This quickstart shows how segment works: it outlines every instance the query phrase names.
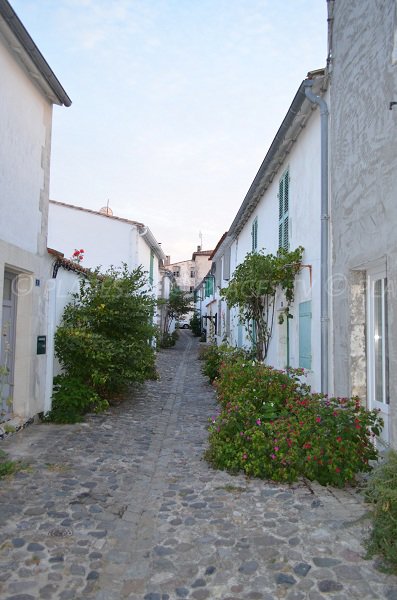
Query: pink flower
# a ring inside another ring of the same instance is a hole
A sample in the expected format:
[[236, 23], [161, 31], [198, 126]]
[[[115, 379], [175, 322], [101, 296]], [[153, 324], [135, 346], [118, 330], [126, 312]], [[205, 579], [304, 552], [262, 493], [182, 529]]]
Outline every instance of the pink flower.
[[317, 417], [316, 420], [317, 423], [320, 423], [321, 421], [321, 417]]
[[259, 419], [257, 419], [256, 422], [257, 425], [261, 425], [261, 420]]
[[279, 447], [277, 446], [274, 447], [275, 452], [277, 452], [279, 449]]
[[242, 460], [247, 460], [247, 454], [244, 453], [242, 458], [244, 459]]
[[277, 458], [276, 457], [274, 454], [272, 454], [270, 455], [273, 460]]

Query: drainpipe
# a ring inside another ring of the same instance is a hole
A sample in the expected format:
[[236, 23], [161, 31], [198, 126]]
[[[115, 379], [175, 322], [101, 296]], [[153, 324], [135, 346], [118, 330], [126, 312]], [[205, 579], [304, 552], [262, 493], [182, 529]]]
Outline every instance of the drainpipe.
[[328, 116], [329, 114], [327, 104], [324, 99], [312, 92], [311, 88], [313, 84], [313, 80], [306, 80], [304, 83], [306, 96], [311, 103], [318, 105], [320, 109], [321, 125], [321, 272], [320, 276], [321, 294], [321, 392], [327, 395], [328, 391], [329, 345], [329, 300], [328, 289], [329, 267], [329, 210], [328, 187]]

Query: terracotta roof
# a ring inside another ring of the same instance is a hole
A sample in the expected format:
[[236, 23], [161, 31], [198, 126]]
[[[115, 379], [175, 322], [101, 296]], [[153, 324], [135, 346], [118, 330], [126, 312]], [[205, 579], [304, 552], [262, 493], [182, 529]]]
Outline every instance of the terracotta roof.
[[54, 256], [56, 260], [54, 264], [58, 264], [58, 266], [62, 266], [67, 270], [78, 272], [84, 275], [87, 275], [93, 272], [92, 270], [83, 266], [79, 263], [73, 261], [69, 259], [65, 258], [63, 253], [59, 251], [49, 248], [47, 248], [48, 253]]

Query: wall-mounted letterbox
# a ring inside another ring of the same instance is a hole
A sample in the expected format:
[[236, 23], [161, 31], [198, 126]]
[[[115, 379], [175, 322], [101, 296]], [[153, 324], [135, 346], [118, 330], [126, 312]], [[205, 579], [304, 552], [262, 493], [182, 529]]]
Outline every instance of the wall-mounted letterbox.
[[40, 355], [46, 354], [46, 336], [42, 335], [37, 337], [37, 354]]

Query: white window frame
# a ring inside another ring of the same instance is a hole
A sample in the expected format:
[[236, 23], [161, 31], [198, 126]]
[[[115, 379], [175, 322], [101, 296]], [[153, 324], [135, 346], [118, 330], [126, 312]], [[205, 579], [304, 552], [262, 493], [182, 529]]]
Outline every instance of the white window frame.
[[[384, 428], [381, 434], [381, 438], [385, 443], [389, 443], [389, 417], [390, 413], [389, 396], [388, 366], [387, 315], [387, 276], [386, 269], [383, 265], [379, 265], [367, 270], [367, 390], [368, 408], [373, 409], [379, 409], [384, 420]], [[381, 341], [382, 363], [381, 367], [382, 379], [382, 399], [380, 402], [376, 397], [376, 373], [375, 369], [377, 348], [376, 343]], [[381, 309], [381, 328], [380, 337], [375, 331], [376, 327], [375, 306], [376, 302], [375, 297], [375, 285], [377, 281], [381, 281], [382, 304]]]

